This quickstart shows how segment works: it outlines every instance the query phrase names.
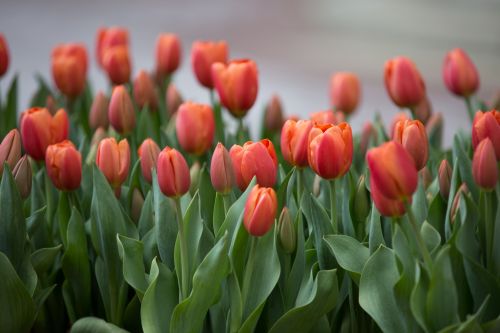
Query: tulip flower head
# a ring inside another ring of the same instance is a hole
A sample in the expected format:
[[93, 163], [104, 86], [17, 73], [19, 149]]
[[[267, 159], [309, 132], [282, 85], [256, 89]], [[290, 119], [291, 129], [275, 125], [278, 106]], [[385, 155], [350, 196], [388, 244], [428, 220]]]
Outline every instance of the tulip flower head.
[[337, 120], [333, 111], [329, 110], [325, 110], [323, 111], [315, 112], [310, 114], [310, 118], [313, 122], [314, 123], [319, 125], [330, 124], [337, 124]]
[[189, 191], [191, 181], [190, 178], [190, 171], [186, 161], [180, 152], [167, 146], [160, 153], [157, 161], [158, 183], [163, 194], [169, 197], [177, 198], [183, 195]]
[[125, 135], [131, 132], [135, 126], [136, 119], [135, 118], [135, 112], [133, 104], [129, 94], [125, 86], [121, 85], [114, 88], [109, 106], [108, 114], [109, 120], [112, 126], [116, 131], [122, 135]]
[[226, 194], [231, 191], [232, 187], [236, 184], [234, 169], [229, 153], [222, 143], [219, 142], [216, 147], [212, 156], [210, 170], [211, 181], [214, 188], [218, 193]]
[[371, 182], [371, 196], [374, 203], [377, 209], [381, 215], [389, 217], [398, 217], [404, 215], [406, 211], [404, 201], [391, 199], [385, 196], [380, 190], [376, 182]]
[[158, 156], [160, 153], [160, 149], [156, 143], [152, 139], [148, 138], [143, 141], [138, 150], [138, 155], [140, 159], [141, 167], [142, 174], [145, 180], [150, 184], [152, 183], [152, 168], [156, 168]]
[[473, 121], [472, 128], [472, 143], [475, 150], [481, 141], [486, 138], [490, 139], [492, 143], [494, 148], [497, 161], [500, 161], [500, 112], [496, 110], [490, 110], [492, 111], [484, 112], [478, 111], [475, 116]]
[[302, 167], [308, 166], [308, 154], [307, 156], [309, 133], [313, 126], [313, 122], [309, 120], [301, 120], [297, 121], [293, 120], [287, 120], [283, 126], [281, 133], [281, 149], [284, 159], [293, 166]]
[[165, 97], [168, 115], [171, 116], [176, 113], [178, 109], [183, 102], [183, 99], [181, 95], [176, 86], [172, 83], [170, 83], [167, 88], [166, 91]]
[[424, 125], [418, 120], [400, 120], [395, 125], [393, 133], [393, 140], [401, 144], [413, 158], [417, 170], [420, 170], [425, 167], [428, 159], [428, 141], [426, 131]]
[[212, 108], [208, 105], [189, 102], [184, 102], [178, 109], [176, 119], [176, 133], [180, 146], [187, 152], [199, 156], [205, 153], [211, 146], [213, 141], [215, 130], [215, 122]]
[[84, 45], [80, 44], [66, 44], [62, 45], [59, 45], [52, 50], [52, 74], [57, 87], [65, 95], [70, 98], [74, 98], [82, 94], [85, 88], [87, 69], [87, 53]]
[[104, 55], [106, 51], [114, 47], [123, 46], [128, 48], [129, 42], [129, 35], [127, 30], [123, 28], [119, 27], [111, 27], [109, 28], [100, 28], [97, 33], [96, 56], [99, 66], [103, 68], [104, 60]]
[[498, 172], [497, 161], [494, 148], [492, 142], [489, 138], [484, 138], [479, 144], [476, 148], [474, 154], [472, 164], [473, 177], [476, 183], [483, 189], [489, 191], [493, 190], [495, 188], [498, 181]]
[[450, 165], [446, 159], [445, 159], [441, 161], [438, 171], [438, 178], [440, 194], [444, 200], [447, 200], [449, 195], [450, 187], [452, 172]]
[[89, 124], [91, 128], [95, 130], [100, 127], [107, 128], [109, 125], [108, 113], [109, 103], [108, 99], [102, 91], [100, 91], [95, 95], [89, 114]]
[[0, 178], [3, 173], [4, 163], [8, 164], [11, 171], [15, 166], [21, 157], [21, 137], [19, 132], [17, 129], [13, 129], [5, 136], [0, 144]]
[[458, 96], [467, 97], [475, 93], [479, 86], [479, 76], [475, 66], [466, 52], [459, 48], [455, 48], [447, 53], [444, 60], [443, 71], [443, 79], [449, 91]]
[[96, 155], [96, 163], [98, 167], [104, 175], [114, 190], [116, 195], [119, 196], [121, 184], [127, 179], [130, 166], [130, 148], [127, 140], [124, 139], [118, 142], [113, 138], [105, 138], [99, 144]]
[[356, 108], [359, 103], [360, 97], [360, 83], [358, 77], [354, 73], [346, 72], [340, 72], [333, 75], [330, 82], [330, 98], [332, 107], [336, 110], [339, 110], [347, 114], [351, 114]]
[[416, 107], [425, 97], [425, 86], [420, 74], [416, 66], [409, 58], [403, 57], [396, 57], [396, 58], [388, 60], [385, 64], [384, 74], [385, 84], [388, 94], [396, 105], [400, 107]]
[[274, 189], [267, 187], [262, 187], [257, 184], [254, 186], [249, 195], [245, 207], [243, 221], [246, 229], [250, 235], [258, 237], [266, 234], [271, 229], [274, 222], [277, 210], [277, 198]]
[[0, 33], [0, 78], [7, 72], [9, 65], [9, 53], [7, 41], [2, 33]]
[[212, 78], [211, 68], [214, 63], [219, 63], [226, 64], [228, 60], [228, 47], [226, 41], [211, 42], [213, 41], [196, 41], [192, 44], [191, 55], [191, 62], [194, 73], [200, 84], [207, 88], [212, 89], [214, 88], [214, 84]]
[[45, 160], [47, 173], [56, 188], [65, 191], [71, 191], [77, 189], [80, 185], [82, 174], [81, 155], [72, 142], [68, 140], [66, 140], [59, 143], [48, 146], [46, 153]]
[[156, 67], [157, 75], [161, 77], [165, 77], [171, 74], [176, 71], [179, 66], [181, 57], [181, 46], [179, 38], [175, 34], [167, 33], [159, 35], [156, 44]]
[[138, 74], [134, 81], [133, 86], [134, 99], [140, 110], [147, 106], [152, 111], [156, 110], [158, 106], [158, 97], [154, 82], [150, 76], [145, 70], [141, 70]]
[[131, 63], [129, 55], [129, 50], [127, 46], [116, 46], [105, 50], [103, 57], [103, 67], [106, 72], [111, 83], [115, 85], [120, 85], [129, 82], [130, 77], [131, 73]]
[[23, 199], [25, 199], [29, 196], [31, 192], [32, 182], [32, 173], [30, 161], [28, 155], [24, 155], [17, 163], [13, 169], [12, 173], [20, 194]]
[[265, 114], [264, 125], [269, 131], [275, 132], [279, 132], [283, 125], [284, 121], [283, 114], [283, 110], [281, 101], [278, 95], [274, 94], [271, 99], [266, 106], [265, 110]]

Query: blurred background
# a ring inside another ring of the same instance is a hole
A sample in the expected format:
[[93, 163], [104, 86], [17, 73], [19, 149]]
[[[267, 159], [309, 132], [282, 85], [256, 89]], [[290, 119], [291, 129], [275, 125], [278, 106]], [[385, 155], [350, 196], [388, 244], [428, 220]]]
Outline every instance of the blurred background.
[[355, 131], [359, 131], [365, 121], [374, 117], [375, 112], [380, 112], [387, 124], [398, 109], [389, 99], [383, 84], [383, 65], [386, 60], [397, 55], [405, 55], [413, 59], [423, 75], [434, 111], [443, 113], [445, 120], [445, 144], [450, 145], [452, 133], [458, 128], [469, 129], [469, 124], [464, 102], [447, 91], [442, 80], [441, 71], [445, 53], [455, 47], [461, 47], [469, 54], [480, 73], [479, 98], [489, 101], [500, 87], [500, 0], [442, 0], [438, 1], [384, 0], [307, 0], [273, 0], [234, 1], [228, 0], [196, 1], [167, 1], [153, 0], [135, 1], [113, 0], [0, 0], [0, 31], [4, 33], [10, 46], [11, 64], [7, 77], [0, 84], [3, 92], [14, 73], [20, 73], [20, 107], [24, 110], [36, 87], [34, 73], [39, 72], [52, 84], [50, 72], [50, 55], [52, 47], [61, 42], [84, 42], [91, 56], [89, 77], [94, 89], [104, 89], [107, 85], [105, 75], [98, 70], [95, 60], [95, 39], [97, 27], [118, 25], [126, 27], [130, 30], [133, 76], [141, 69], [154, 69], [154, 47], [157, 35], [162, 32], [173, 32], [178, 34], [183, 44], [183, 62], [174, 79], [184, 98], [201, 102], [208, 102], [208, 93], [197, 82], [192, 73], [189, 56], [191, 43], [198, 39], [223, 39], [228, 41], [231, 58], [247, 57], [255, 60], [259, 68], [260, 87], [257, 101], [247, 118], [255, 134], [265, 105], [273, 93], [278, 93], [282, 98], [286, 114], [305, 116], [310, 112], [326, 109], [329, 105], [328, 85], [331, 74], [337, 71], [352, 71], [358, 74], [362, 83], [362, 102], [351, 122]]

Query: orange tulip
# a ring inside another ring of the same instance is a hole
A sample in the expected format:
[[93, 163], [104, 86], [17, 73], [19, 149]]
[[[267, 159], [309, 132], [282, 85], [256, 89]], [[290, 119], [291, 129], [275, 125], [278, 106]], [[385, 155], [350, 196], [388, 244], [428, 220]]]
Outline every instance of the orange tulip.
[[393, 200], [386, 197], [380, 191], [375, 183], [372, 183], [371, 188], [371, 196], [374, 203], [377, 209], [381, 215], [391, 217], [398, 217], [404, 215], [406, 211], [403, 201], [399, 200]]
[[233, 165], [229, 153], [222, 143], [219, 142], [216, 147], [212, 156], [210, 170], [211, 181], [213, 186], [216, 191], [225, 194], [231, 191], [232, 188], [235, 184], [235, 175]]
[[390, 136], [391, 138], [394, 137], [396, 125], [398, 122], [407, 120], [411, 120], [411, 119], [407, 114], [406, 112], [397, 112], [392, 119], [390, 126]]
[[121, 85], [114, 88], [109, 106], [108, 116], [110, 122], [112, 126], [116, 131], [122, 135], [125, 135], [131, 132], [135, 126], [135, 113], [133, 104], [128, 92], [125, 86]]
[[85, 88], [87, 69], [87, 53], [84, 45], [80, 44], [63, 44], [54, 48], [52, 52], [52, 74], [57, 87], [63, 94], [71, 98], [74, 98], [82, 94]]
[[99, 144], [96, 156], [96, 163], [98, 167], [104, 175], [117, 195], [119, 196], [121, 184], [127, 179], [130, 166], [130, 148], [127, 140], [123, 139], [119, 143], [113, 138], [104, 138]]
[[384, 76], [386, 89], [393, 102], [400, 107], [416, 107], [425, 97], [425, 86], [420, 74], [414, 63], [409, 58], [403, 57], [398, 57], [389, 60], [385, 63]]
[[358, 77], [354, 73], [346, 72], [340, 72], [333, 75], [330, 82], [330, 93], [331, 105], [337, 110], [339, 110], [347, 114], [351, 114], [356, 108], [359, 103], [360, 97], [360, 83]]
[[170, 83], [166, 91], [165, 97], [167, 109], [167, 113], [171, 116], [176, 113], [178, 109], [183, 102], [183, 99], [181, 95], [176, 86], [172, 83]]
[[460, 96], [467, 97], [473, 94], [479, 88], [479, 76], [475, 66], [465, 51], [459, 48], [455, 48], [447, 53], [444, 60], [443, 71], [443, 77], [446, 87], [454, 94]]
[[129, 37], [128, 32], [126, 29], [119, 27], [113, 27], [109, 28], [100, 28], [97, 34], [96, 57], [99, 65], [103, 68], [104, 60], [104, 55], [107, 50], [114, 47], [119, 46], [124, 46], [128, 47], [129, 43]]
[[284, 159], [293, 166], [304, 167], [308, 166], [308, 159], [307, 155], [309, 132], [313, 126], [313, 122], [308, 120], [301, 120], [297, 121], [293, 120], [287, 120], [283, 126], [281, 133], [281, 149]]
[[7, 163], [12, 171], [21, 157], [21, 139], [19, 131], [17, 129], [13, 129], [6, 135], [0, 144], [0, 179], [3, 173], [4, 163]]
[[218, 63], [212, 64], [212, 78], [222, 104], [230, 111], [232, 115], [238, 118], [243, 117], [255, 102], [258, 90], [258, 73], [256, 63], [250, 60], [234, 60], [228, 64]]
[[447, 200], [449, 196], [450, 187], [452, 172], [450, 165], [446, 159], [445, 159], [441, 161], [438, 171], [438, 178], [440, 194], [444, 200]]
[[9, 51], [7, 42], [3, 34], [0, 33], [0, 77], [1, 77], [7, 72], [9, 65]]
[[489, 138], [484, 138], [479, 144], [476, 148], [474, 154], [472, 164], [473, 177], [476, 183], [482, 188], [486, 190], [493, 190], [498, 182], [498, 171], [497, 162], [493, 145]]
[[181, 57], [181, 47], [179, 38], [174, 34], [169, 33], [165, 33], [158, 36], [156, 44], [156, 69], [157, 73], [160, 77], [164, 77], [170, 75], [177, 70], [179, 66]]
[[284, 122], [282, 105], [279, 96], [275, 94], [271, 99], [266, 106], [265, 111], [265, 116], [264, 125], [269, 131], [276, 132], [280, 131], [282, 127]]
[[176, 133], [180, 145], [185, 151], [199, 156], [205, 153], [211, 146], [213, 141], [215, 129], [215, 123], [212, 109], [208, 105], [189, 102], [184, 102], [178, 109], [176, 120]]
[[327, 124], [325, 125], [316, 125], [309, 131], [308, 146], [308, 158], [309, 164], [315, 173], [321, 177], [329, 180], [338, 178], [344, 175], [349, 169], [352, 163], [353, 151], [353, 140], [351, 127], [345, 122], [338, 125]]
[[141, 109], [147, 106], [151, 110], [156, 110], [158, 106], [158, 97], [154, 82], [150, 76], [145, 70], [141, 70], [138, 74], [133, 84], [133, 88], [134, 98], [137, 106]]
[[95, 95], [89, 114], [89, 124], [92, 129], [96, 129], [100, 127], [105, 128], [109, 126], [108, 112], [109, 104], [108, 99], [102, 91], [100, 91]]
[[80, 186], [82, 174], [81, 155], [79, 151], [75, 147], [71, 141], [66, 140], [59, 143], [48, 146], [46, 153], [45, 159], [47, 174], [57, 189], [65, 191], [71, 191], [76, 189]]
[[473, 121], [472, 130], [472, 143], [475, 150], [479, 144], [483, 139], [488, 138], [490, 139], [493, 145], [495, 152], [497, 161], [500, 161], [500, 112], [496, 110], [490, 110], [492, 111], [484, 112], [478, 111], [475, 116]]
[[44, 160], [47, 147], [52, 144], [58, 143], [68, 138], [69, 126], [68, 117], [64, 109], [59, 109], [53, 117], [46, 108], [33, 107], [29, 109], [22, 114], [20, 123], [21, 125], [21, 135], [25, 151], [35, 160]]
[[103, 67], [107, 74], [110, 81], [115, 85], [125, 84], [129, 81], [131, 73], [131, 62], [129, 56], [129, 51], [127, 46], [116, 46], [106, 49], [103, 55]]
[[412, 157], [415, 163], [417, 170], [420, 170], [425, 167], [428, 159], [428, 141], [426, 131], [424, 125], [418, 120], [402, 120], [397, 122], [393, 133], [393, 140], [401, 144], [408, 152]]
[[214, 85], [212, 79], [211, 68], [214, 63], [221, 63], [226, 64], [228, 60], [228, 47], [226, 41], [211, 42], [213, 41], [196, 41], [192, 44], [191, 55], [191, 61], [194, 73], [200, 84], [209, 89], [213, 89]]
[[248, 196], [245, 207], [243, 221], [246, 229], [250, 235], [259, 237], [265, 235], [272, 227], [274, 223], [277, 209], [277, 197], [273, 188], [265, 187], [260, 187], [259, 185], [255, 185]]
[[310, 114], [310, 118], [314, 123], [318, 125], [331, 124], [335, 124], [337, 123], [336, 118], [334, 114], [335, 113], [330, 110], [324, 110], [326, 111], [321, 111], [312, 113]]
[[141, 163], [141, 170], [144, 178], [150, 185], [152, 182], [152, 168], [156, 168], [157, 161], [159, 153], [160, 153], [160, 149], [153, 139], [148, 138], [143, 141], [138, 150], [138, 155], [140, 159]]
[[157, 161], [158, 183], [163, 194], [167, 196], [176, 198], [181, 196], [188, 192], [191, 184], [189, 167], [181, 153], [175, 149], [166, 146], [160, 153]]

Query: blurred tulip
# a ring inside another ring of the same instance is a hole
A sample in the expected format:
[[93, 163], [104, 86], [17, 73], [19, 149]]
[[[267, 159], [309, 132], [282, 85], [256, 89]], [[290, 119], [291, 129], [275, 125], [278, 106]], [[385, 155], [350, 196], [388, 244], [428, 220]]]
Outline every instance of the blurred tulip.
[[382, 195], [388, 199], [401, 201], [410, 199], [417, 187], [418, 178], [417, 171], [413, 160], [410, 154], [406, 151], [402, 145], [394, 141], [390, 141], [378, 147], [370, 149], [367, 154], [367, 160], [370, 173], [370, 184], [373, 192], [373, 187], [376, 186]]
[[74, 98], [82, 94], [85, 88], [87, 69], [87, 52], [85, 46], [81, 44], [62, 44], [54, 48], [52, 52], [52, 74], [57, 87], [63, 94], [70, 98]]
[[377, 138], [377, 133], [372, 123], [368, 121], [364, 123], [361, 134], [360, 143], [360, 147], [361, 155], [364, 157], [366, 154], [367, 150], [372, 143], [372, 145], [376, 142]]
[[105, 138], [99, 144], [96, 156], [96, 163], [98, 167], [104, 175], [110, 184], [110, 185], [115, 191], [116, 196], [118, 197], [120, 193], [121, 184], [125, 181], [128, 175], [130, 166], [130, 148], [127, 140], [123, 139], [119, 143], [113, 138]]
[[169, 197], [177, 198], [187, 193], [190, 187], [190, 173], [189, 168], [182, 154], [176, 150], [166, 146], [159, 154], [157, 163], [158, 181], [161, 190], [163, 194]]
[[425, 167], [428, 159], [428, 141], [426, 131], [424, 125], [418, 120], [404, 120], [396, 123], [394, 130], [392, 139], [402, 145], [412, 157], [418, 171]]
[[371, 182], [371, 196], [374, 203], [377, 209], [381, 215], [391, 217], [398, 217], [404, 215], [406, 211], [403, 200], [394, 200], [387, 197], [382, 193], [375, 182]]
[[265, 110], [265, 114], [264, 125], [266, 129], [272, 132], [279, 132], [282, 127], [284, 122], [282, 104], [280, 99], [278, 95], [274, 94], [271, 99], [266, 106]]
[[140, 219], [142, 211], [142, 208], [144, 204], [144, 198], [139, 189], [138, 188], [134, 188], [132, 193], [131, 212], [131, 216], [133, 221], [137, 223]]
[[321, 111], [312, 113], [310, 114], [310, 118], [312, 122], [318, 125], [332, 124], [336, 124], [336, 120], [334, 114], [331, 110], [324, 110], [326, 111]]
[[500, 90], [497, 90], [492, 97], [489, 103], [491, 109], [496, 109], [496, 110], [500, 109]]
[[407, 114], [406, 112], [397, 112], [392, 119], [390, 127], [390, 137], [393, 138], [395, 133], [394, 133], [396, 125], [399, 121], [411, 120], [411, 119]]
[[129, 94], [125, 86], [121, 85], [115, 87], [112, 94], [108, 113], [109, 120], [112, 126], [116, 131], [122, 135], [125, 135], [129, 133], [134, 129], [136, 121], [135, 117], [135, 113], [133, 104]]
[[138, 150], [138, 155], [140, 159], [141, 167], [142, 174], [145, 180], [150, 184], [152, 183], [152, 168], [156, 168], [158, 156], [160, 153], [160, 149], [152, 138], [148, 138], [143, 141]]
[[332, 107], [347, 114], [351, 114], [356, 108], [359, 103], [360, 97], [360, 83], [358, 77], [354, 73], [346, 72], [339, 72], [331, 76], [330, 85], [330, 98]]
[[415, 115], [416, 119], [421, 121], [424, 125], [426, 125], [430, 118], [432, 114], [432, 107], [430, 102], [427, 96], [416, 106], [415, 110]]
[[475, 150], [479, 144], [483, 139], [488, 138], [490, 139], [492, 143], [494, 148], [497, 161], [500, 161], [500, 112], [496, 110], [490, 110], [492, 111], [484, 112], [478, 111], [475, 116], [473, 121], [472, 128], [472, 143]]
[[350, 125], [344, 122], [338, 125], [339, 126], [330, 124], [313, 126], [309, 133], [308, 144], [308, 162], [313, 171], [324, 179], [330, 180], [338, 178], [344, 175], [349, 169], [352, 163], [353, 149], [353, 144], [352, 131]]
[[211, 71], [211, 68], [214, 63], [221, 63], [226, 64], [228, 60], [228, 47], [226, 41], [211, 42], [213, 41], [196, 41], [192, 44], [191, 55], [191, 62], [193, 70], [199, 83], [205, 87], [210, 89], [214, 88]]
[[100, 127], [107, 128], [109, 125], [108, 113], [109, 103], [108, 99], [102, 91], [100, 91], [95, 95], [89, 114], [89, 124], [91, 128], [95, 130]]
[[476, 148], [474, 154], [472, 164], [473, 177], [476, 183], [480, 187], [485, 190], [489, 191], [494, 189], [498, 181], [498, 173], [497, 160], [495, 155], [495, 151], [492, 143], [489, 138], [484, 138], [479, 144]]
[[428, 190], [427, 189], [431, 184], [433, 180], [432, 175], [428, 167], [426, 166], [425, 166], [418, 172], [423, 182], [424, 188], [424, 189]]
[[13, 129], [5, 136], [0, 144], [0, 178], [3, 173], [4, 163], [8, 164], [11, 171], [15, 166], [21, 157], [21, 137], [19, 132], [17, 129]]
[[104, 58], [104, 53], [109, 49], [118, 46], [123, 46], [128, 47], [129, 43], [129, 37], [128, 32], [126, 29], [119, 27], [112, 27], [110, 28], [100, 28], [97, 34], [96, 57], [99, 65], [103, 68]]
[[262, 187], [257, 184], [252, 189], [247, 199], [244, 212], [243, 222], [246, 229], [250, 235], [258, 237], [264, 235], [271, 229], [275, 219], [277, 208], [277, 198], [274, 189], [267, 187]]
[[3, 34], [1, 32], [0, 34], [0, 78], [7, 72], [9, 65], [9, 50], [7, 42]]
[[388, 94], [396, 105], [400, 107], [416, 107], [425, 97], [425, 86], [420, 74], [414, 63], [409, 58], [403, 57], [397, 57], [387, 61], [385, 64], [384, 74], [385, 84]]
[[33, 107], [27, 110], [21, 115], [21, 121], [20, 119], [22, 141], [26, 152], [34, 159], [39, 161], [45, 159], [45, 152], [48, 146], [52, 144], [58, 143], [68, 138], [69, 126], [68, 117], [64, 109], [60, 109], [53, 117], [46, 108]]
[[275, 185], [277, 174], [277, 166], [278, 166], [276, 154], [272, 142], [267, 139], [263, 139], [263, 140], [256, 142], [247, 141], [243, 146], [233, 145], [230, 150], [230, 154], [238, 186], [243, 192], [247, 187], [255, 175], [256, 176], [258, 184], [265, 187], [271, 187]]
[[284, 207], [280, 215], [278, 222], [278, 231], [279, 241], [281, 246], [285, 253], [291, 254], [295, 251], [296, 247], [297, 237], [294, 224], [291, 218], [287, 207]]
[[308, 158], [307, 154], [309, 133], [313, 126], [313, 122], [308, 120], [301, 120], [297, 121], [293, 120], [287, 120], [283, 126], [281, 133], [281, 149], [284, 159], [293, 166], [304, 167], [308, 166]]
[[72, 142], [68, 140], [67, 140], [54, 144], [47, 147], [45, 161], [47, 173], [56, 188], [63, 191], [71, 191], [76, 189], [80, 186], [82, 175], [81, 155]]
[[189, 192], [193, 195], [195, 194], [199, 187], [200, 181], [200, 176], [201, 166], [199, 162], [200, 161], [195, 161], [192, 165], [189, 170], [191, 183], [189, 188]]
[[170, 116], [171, 116], [176, 113], [178, 109], [183, 102], [183, 99], [178, 90], [176, 86], [172, 83], [170, 83], [166, 91], [166, 101], [167, 111]]
[[155, 83], [147, 72], [142, 69], [138, 74], [134, 81], [133, 85], [133, 89], [134, 97], [136, 103], [140, 110], [147, 106], [151, 112], [157, 110], [158, 104], [158, 95], [155, 87]]
[[469, 195], [469, 190], [466, 184], [467, 183], [462, 183], [460, 187], [458, 189], [453, 200], [450, 213], [450, 221], [452, 225], [455, 221], [458, 213], [461, 202], [461, 197], [467, 195]]
[[127, 46], [116, 46], [108, 49], [104, 52], [103, 63], [103, 67], [106, 72], [111, 83], [115, 85], [119, 85], [124, 84], [129, 82], [131, 73], [131, 62], [129, 56], [129, 51]]
[[443, 159], [440, 164], [438, 172], [438, 178], [440, 194], [444, 200], [448, 200], [448, 195], [449, 197], [451, 178], [452, 174], [452, 170], [447, 160]]
[[31, 165], [29, 160], [28, 155], [24, 155], [17, 163], [14, 168], [12, 173], [20, 194], [23, 199], [25, 199], [29, 196], [31, 192], [32, 182], [32, 176]]
[[51, 115], [54, 115], [57, 111], [57, 104], [53, 96], [52, 95], [48, 95], [46, 99], [45, 106]]
[[161, 77], [165, 77], [171, 74], [176, 71], [179, 66], [181, 57], [181, 46], [180, 41], [177, 35], [169, 33], [159, 34], [156, 44], [156, 68], [157, 74]]
[[232, 188], [235, 184], [235, 175], [233, 165], [229, 153], [222, 143], [219, 142], [216, 147], [212, 156], [210, 170], [211, 181], [214, 188], [218, 193], [226, 194], [230, 192]]
[[250, 60], [233, 60], [228, 64], [216, 63], [212, 65], [212, 79], [217, 90], [221, 103], [237, 118], [243, 117], [255, 102], [258, 91], [258, 73], [256, 63]]
[[212, 108], [208, 105], [189, 102], [185, 102], [178, 108], [176, 119], [176, 132], [178, 141], [183, 150], [189, 153], [199, 156], [205, 153], [211, 146], [213, 141], [215, 129], [215, 123]]
[[479, 83], [479, 76], [476, 67], [465, 51], [459, 48], [455, 48], [447, 53], [444, 60], [443, 71], [443, 77], [445, 84], [449, 91], [456, 95], [466, 97], [470, 96], [478, 89]]

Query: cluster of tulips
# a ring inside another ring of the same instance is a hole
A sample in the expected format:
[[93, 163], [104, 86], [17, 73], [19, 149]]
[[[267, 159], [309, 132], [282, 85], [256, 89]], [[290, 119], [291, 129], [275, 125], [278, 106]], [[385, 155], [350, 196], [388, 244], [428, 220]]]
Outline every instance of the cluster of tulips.
[[[87, 79], [88, 55], [84, 44], [59, 44], [52, 51], [52, 75], [56, 90], [42, 78], [29, 108], [17, 116], [17, 77], [12, 82], [5, 103], [0, 105], [0, 279], [9, 282], [0, 288], [0, 324], [5, 332], [95, 332], [244, 332], [261, 331], [284, 332], [335, 331], [368, 332], [441, 332], [463, 331], [494, 332], [500, 328], [500, 187], [498, 179], [500, 155], [500, 113], [495, 100], [490, 106], [473, 98], [479, 86], [479, 73], [463, 49], [454, 49], [445, 56], [443, 71], [444, 83], [453, 94], [464, 98], [472, 126], [470, 133], [456, 133], [451, 151], [441, 148], [443, 115], [432, 111], [421, 74], [409, 58], [397, 57], [385, 62], [384, 81], [389, 97], [401, 110], [387, 131], [378, 117], [364, 125], [360, 135], [354, 134], [348, 122], [362, 98], [359, 77], [346, 71], [333, 74], [330, 84], [331, 105], [327, 110], [311, 113], [308, 119], [284, 115], [279, 97], [275, 94], [263, 110], [261, 140], [252, 141], [244, 120], [257, 98], [259, 77], [256, 62], [246, 59], [230, 60], [227, 42], [195, 41], [191, 48], [191, 65], [199, 84], [208, 90], [211, 104], [184, 101], [172, 79], [181, 62], [181, 43], [175, 34], [161, 34], [156, 41], [154, 72], [140, 70], [133, 81], [128, 30], [117, 27], [99, 29], [97, 36], [96, 61], [108, 78], [113, 89], [93, 95]], [[0, 78], [6, 73], [10, 61], [6, 40], [0, 33]], [[237, 120], [235, 132], [228, 124]]]

